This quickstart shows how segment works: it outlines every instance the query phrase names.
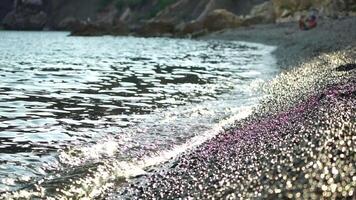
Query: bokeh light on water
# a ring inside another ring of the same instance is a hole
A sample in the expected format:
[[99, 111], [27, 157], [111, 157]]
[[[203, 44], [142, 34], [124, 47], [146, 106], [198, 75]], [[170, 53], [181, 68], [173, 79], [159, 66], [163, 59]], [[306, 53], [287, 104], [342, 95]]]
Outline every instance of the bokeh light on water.
[[129, 161], [155, 156], [161, 152], [172, 150], [175, 146], [185, 144], [188, 140], [209, 130], [221, 121], [230, 117], [237, 113], [241, 107], [255, 105], [260, 95], [256, 89], [259, 83], [276, 75], [275, 62], [271, 55], [274, 48], [261, 45], [227, 41], [196, 41], [179, 39], [114, 37], [94, 37], [90, 38], [66, 37], [67, 33], [25, 32], [0, 32], [0, 192], [15, 190], [51, 174], [61, 174], [69, 168], [79, 171], [85, 171], [94, 164], [104, 160]]

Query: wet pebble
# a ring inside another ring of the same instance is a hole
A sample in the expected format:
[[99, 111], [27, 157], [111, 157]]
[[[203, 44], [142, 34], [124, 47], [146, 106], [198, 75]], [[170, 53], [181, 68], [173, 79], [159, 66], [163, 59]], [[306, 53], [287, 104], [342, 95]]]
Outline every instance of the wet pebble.
[[280, 76], [269, 84], [266, 91], [269, 95], [250, 117], [236, 123], [234, 127], [219, 135], [193, 150], [177, 158], [169, 170], [152, 173], [147, 180], [124, 188], [127, 192], [112, 198], [143, 199], [324, 199], [347, 199], [355, 198], [356, 176], [356, 159], [355, 155], [356, 139], [356, 129], [355, 124], [356, 114], [356, 71], [353, 64], [347, 64], [354, 59], [355, 48], [347, 51], [322, 56], [291, 71]]

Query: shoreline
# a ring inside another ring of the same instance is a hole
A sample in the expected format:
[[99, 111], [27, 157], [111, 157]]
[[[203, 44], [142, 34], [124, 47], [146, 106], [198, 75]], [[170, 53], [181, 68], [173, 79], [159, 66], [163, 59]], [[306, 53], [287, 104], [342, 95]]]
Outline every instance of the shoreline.
[[[277, 46], [274, 54], [282, 71], [280, 75], [265, 86], [265, 92], [270, 95], [256, 109], [252, 115], [240, 121], [236, 122], [234, 126], [196, 148], [183, 154], [177, 158], [158, 166], [157, 171], [150, 169], [149, 174], [140, 176], [137, 181], [145, 180], [146, 182], [126, 186], [121, 193], [109, 196], [108, 199], [118, 199], [122, 196], [149, 198], [164, 198], [197, 197], [204, 199], [219, 198], [302, 198], [322, 196], [327, 197], [332, 192], [337, 192], [341, 186], [342, 191], [337, 193], [341, 197], [346, 190], [346, 196], [352, 198], [349, 194], [355, 186], [352, 175], [355, 171], [355, 166], [343, 171], [344, 167], [350, 166], [355, 159], [352, 155], [352, 148], [349, 144], [351, 136], [355, 134], [351, 128], [356, 126], [352, 120], [355, 103], [355, 68], [346, 64], [355, 62], [356, 54], [355, 42], [356, 30], [351, 30], [356, 23], [356, 18], [346, 18], [341, 20], [326, 21], [318, 28], [308, 31], [299, 31], [295, 23], [291, 23], [272, 25], [259, 25], [255, 27], [225, 31], [198, 38], [201, 39], [235, 40]], [[332, 148], [325, 148], [317, 143], [328, 144], [324, 142], [334, 137], [341, 138], [337, 143], [331, 143]], [[329, 154], [336, 158], [339, 163], [344, 162], [336, 167], [331, 165], [335, 162], [326, 161]], [[347, 134], [331, 135], [333, 129], [337, 128], [338, 124], [343, 124], [342, 129], [336, 129]], [[321, 178], [317, 176], [322, 173], [326, 166], [332, 176]], [[329, 179], [339, 180], [342, 173], [348, 175], [342, 181], [329, 183]], [[351, 147], [351, 151], [334, 152], [333, 148], [342, 149]], [[328, 133], [325, 137], [319, 132], [321, 128]], [[326, 26], [332, 26], [336, 28], [326, 32]], [[329, 116], [333, 116], [330, 124], [326, 124]], [[312, 194], [316, 196], [300, 196], [304, 193]], [[340, 35], [339, 39], [331, 40], [335, 35]], [[307, 158], [297, 156], [308, 154]], [[316, 147], [309, 145], [310, 140]], [[321, 157], [315, 157], [320, 152]], [[303, 167], [308, 173], [303, 173]], [[305, 178], [309, 173], [311, 178]], [[316, 163], [317, 170], [313, 170]], [[320, 182], [313, 182], [316, 178]], [[344, 32], [339, 34], [342, 28]], [[285, 158], [292, 158], [292, 161]], [[312, 188], [313, 184], [317, 186]]]
[[356, 45], [356, 21], [356, 17], [346, 17], [339, 19], [322, 19], [318, 22], [318, 26], [314, 29], [307, 31], [300, 31], [297, 22], [291, 22], [276, 24], [257, 25], [249, 27], [244, 27], [236, 29], [232, 29], [206, 35], [199, 38], [204, 40], [208, 39], [233, 40], [259, 43], [276, 46], [278, 47], [274, 53], [278, 61], [278, 65], [283, 69], [290, 69], [295, 66], [311, 59], [323, 53], [333, 52], [354, 46]]
[[[212, 39], [217, 40], [231, 40], [236, 41], [258, 43], [266, 45], [276, 46], [277, 48], [274, 53], [275, 58], [276, 57], [278, 66], [284, 70], [290, 69], [323, 53], [332, 52], [349, 48], [356, 45], [356, 28], [356, 16], [351, 16], [338, 19], [327, 19], [323, 18], [318, 21], [318, 26], [314, 29], [303, 31], [299, 29], [297, 22], [290, 22], [267, 24], [259, 24], [246, 27], [242, 27], [234, 29], [226, 29], [219, 31], [196, 37], [197, 40], [208, 40]], [[67, 31], [25, 31], [28, 32], [69, 32]], [[122, 36], [108, 35], [97, 36], [100, 37], [109, 36], [114, 37], [120, 37]], [[0, 31], [18, 31], [16, 30], [5, 30], [0, 27]], [[185, 37], [172, 37], [179, 39], [189, 39]], [[129, 35], [126, 37], [135, 37], [137, 36]]]
[[295, 23], [271, 25], [259, 25], [253, 28], [229, 30], [201, 37], [199, 39], [214, 39], [246, 41], [278, 46], [274, 54], [278, 61], [278, 66], [285, 71], [266, 85], [264, 89], [268, 95], [250, 116], [240, 121], [236, 122], [234, 126], [196, 148], [161, 166], [156, 170], [126, 186], [117, 193], [110, 195], [107, 199], [119, 199], [127, 197], [144, 198], [185, 198], [192, 197], [205, 199], [220, 198], [234, 199], [243, 198], [258, 198], [265, 199], [288, 198], [298, 199], [341, 198], [351, 199], [355, 197], [356, 180], [354, 180], [356, 159], [353, 155], [355, 144], [353, 138], [355, 134], [355, 113], [356, 71], [355, 67], [356, 49], [356, 29], [352, 29], [356, 24], [356, 17], [352, 17], [339, 20], [322, 21], [317, 28], [309, 31], [300, 31]]

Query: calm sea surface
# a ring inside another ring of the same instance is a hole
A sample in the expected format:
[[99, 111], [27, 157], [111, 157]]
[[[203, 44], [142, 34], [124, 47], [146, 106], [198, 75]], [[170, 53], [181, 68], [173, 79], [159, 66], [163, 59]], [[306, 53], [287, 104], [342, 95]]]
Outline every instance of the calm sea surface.
[[15, 190], [19, 196], [31, 195], [39, 197], [88, 197], [93, 198], [101, 195], [111, 188], [130, 178], [144, 174], [152, 167], [166, 161], [214, 136], [224, 127], [235, 120], [246, 116], [261, 96], [258, 90], [258, 86], [278, 73], [274, 59], [271, 55], [274, 47], [248, 43], [225, 41], [201, 41], [180, 39], [117, 37], [67, 37], [67, 33], [55, 32], [0, 32], [0, 195], [12, 195]]

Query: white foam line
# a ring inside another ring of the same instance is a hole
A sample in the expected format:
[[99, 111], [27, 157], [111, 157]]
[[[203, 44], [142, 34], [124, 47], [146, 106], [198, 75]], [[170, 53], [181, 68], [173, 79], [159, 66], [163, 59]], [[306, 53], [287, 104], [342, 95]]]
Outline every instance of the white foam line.
[[167, 161], [180, 155], [181, 154], [202, 144], [206, 141], [214, 137], [223, 131], [225, 126], [233, 123], [238, 120], [245, 118], [251, 114], [253, 106], [245, 106], [238, 109], [238, 113], [234, 115], [227, 119], [223, 120], [216, 124], [212, 128], [201, 135], [196, 136], [191, 139], [187, 142], [181, 145], [176, 146], [171, 150], [162, 152], [159, 156], [151, 157], [146, 157], [135, 163], [120, 163], [123, 168], [130, 169], [122, 174], [127, 178], [129, 178], [147, 173], [142, 169], [152, 166], [154, 166]]
[[[187, 151], [202, 144], [206, 141], [214, 137], [223, 131], [225, 126], [233, 123], [238, 120], [245, 118], [251, 114], [253, 106], [244, 106], [237, 109], [237, 113], [229, 118], [221, 121], [213, 126], [211, 129], [198, 136], [194, 137], [184, 144], [176, 146], [171, 150], [162, 152], [159, 156], [151, 157], [147, 156], [140, 160], [135, 162], [117, 162], [111, 163], [111, 167], [107, 169], [107, 166], [102, 166], [88, 179], [83, 179], [78, 182], [82, 187], [72, 187], [66, 191], [60, 190], [64, 193], [69, 195], [66, 196], [79, 197], [82, 199], [90, 199], [95, 198], [98, 192], [106, 190], [115, 186], [115, 184], [111, 182], [116, 178], [122, 177], [129, 178], [135, 177], [139, 175], [148, 174], [144, 169], [148, 167], [155, 166], [174, 158]], [[30, 191], [21, 191], [11, 197], [30, 197], [31, 193]], [[60, 197], [57, 199], [69, 199], [65, 197]], [[92, 187], [83, 187], [83, 185], [89, 185]], [[32, 193], [33, 194], [39, 194], [37, 193]]]

